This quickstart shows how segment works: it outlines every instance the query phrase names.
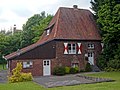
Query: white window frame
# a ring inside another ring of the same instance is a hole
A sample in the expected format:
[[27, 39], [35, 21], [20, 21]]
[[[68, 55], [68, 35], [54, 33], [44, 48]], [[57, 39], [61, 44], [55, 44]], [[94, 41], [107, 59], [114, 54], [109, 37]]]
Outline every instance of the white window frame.
[[[68, 54], [76, 54], [76, 44], [71, 44], [69, 42], [68, 47]], [[69, 46], [70, 45], [70, 48]]]
[[94, 44], [93, 43], [89, 43], [88, 45], [88, 49], [94, 49]]
[[46, 29], [48, 30], [46, 32], [48, 36], [50, 33], [50, 29]]
[[72, 67], [74, 68], [79, 66], [79, 63], [72, 63]]
[[23, 68], [32, 68], [33, 66], [33, 61], [23, 61]]

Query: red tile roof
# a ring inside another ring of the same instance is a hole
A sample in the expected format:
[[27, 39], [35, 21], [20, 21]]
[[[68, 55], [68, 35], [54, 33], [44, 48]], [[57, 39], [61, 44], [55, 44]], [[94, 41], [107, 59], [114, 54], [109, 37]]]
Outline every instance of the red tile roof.
[[[38, 40], [38, 42], [22, 49], [19, 51], [22, 53], [26, 52], [45, 42], [55, 39], [61, 39], [78, 40], [101, 40], [101, 37], [98, 31], [98, 29], [96, 25], [95, 21], [93, 17], [93, 14], [88, 10], [82, 9], [68, 8], [60, 7], [54, 17], [51, 21], [48, 27], [46, 28], [50, 28], [52, 25], [53, 27], [49, 35], [46, 35], [46, 31], [44, 31], [40, 40]], [[16, 56], [17, 56], [17, 52], [18, 51], [14, 52], [4, 57], [7, 59], [10, 59]]]
[[46, 35], [46, 32], [43, 33], [42, 38], [37, 42], [41, 43], [39, 42], [44, 42], [48, 40], [57, 39], [67, 39], [84, 40], [101, 40], [101, 37], [98, 31], [98, 29], [96, 25], [95, 21], [93, 17], [93, 14], [88, 10], [82, 9], [66, 8], [63, 7], [59, 8], [59, 9], [54, 17], [50, 23], [50, 25], [49, 26], [53, 24], [54, 22], [55, 24], [50, 34], [51, 35]]

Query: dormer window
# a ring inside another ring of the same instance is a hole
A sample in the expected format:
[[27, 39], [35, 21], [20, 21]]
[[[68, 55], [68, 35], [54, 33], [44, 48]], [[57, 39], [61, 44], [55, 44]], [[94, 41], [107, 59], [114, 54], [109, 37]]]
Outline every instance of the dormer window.
[[94, 44], [88, 44], [88, 49], [94, 49]]
[[50, 29], [46, 30], [47, 35], [51, 34], [50, 33]]

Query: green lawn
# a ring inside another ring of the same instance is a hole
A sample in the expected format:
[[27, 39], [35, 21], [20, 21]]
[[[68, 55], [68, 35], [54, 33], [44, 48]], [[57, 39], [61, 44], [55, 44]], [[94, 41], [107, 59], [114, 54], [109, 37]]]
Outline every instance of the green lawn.
[[120, 90], [120, 72], [105, 72], [103, 73], [91, 74], [88, 76], [94, 76], [101, 77], [110, 78], [116, 80], [115, 82], [106, 82], [102, 83], [90, 84], [85, 84], [73, 86], [66, 86], [60, 87], [50, 88], [46, 88], [42, 87], [39, 85], [33, 82], [24, 82], [18, 83], [8, 84], [10, 83], [4, 84], [0, 84], [0, 90]]
[[3, 64], [0, 64], [0, 70], [6, 70], [6, 65], [5, 63], [3, 67]]

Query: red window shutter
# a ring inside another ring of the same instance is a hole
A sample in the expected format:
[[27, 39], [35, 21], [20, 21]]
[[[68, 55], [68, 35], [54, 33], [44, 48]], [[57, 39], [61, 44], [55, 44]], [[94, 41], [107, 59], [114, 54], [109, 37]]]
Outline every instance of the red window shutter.
[[78, 47], [78, 54], [79, 54], [83, 53], [81, 52], [82, 48], [82, 44], [81, 43], [77, 43]]
[[68, 43], [64, 43], [64, 54], [68, 54]]

